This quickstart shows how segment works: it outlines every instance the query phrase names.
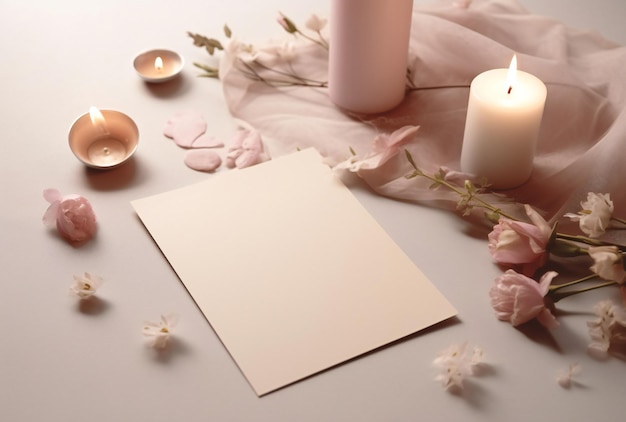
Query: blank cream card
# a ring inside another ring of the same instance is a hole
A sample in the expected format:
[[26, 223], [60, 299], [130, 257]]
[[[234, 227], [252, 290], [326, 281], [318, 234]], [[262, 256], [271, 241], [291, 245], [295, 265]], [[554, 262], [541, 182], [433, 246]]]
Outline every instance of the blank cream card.
[[308, 149], [249, 168], [211, 175], [207, 181], [131, 202], [139, 217], [257, 394], [263, 395], [454, 316], [457, 312], [425, 276], [410, 260], [326, 165], [316, 150]]

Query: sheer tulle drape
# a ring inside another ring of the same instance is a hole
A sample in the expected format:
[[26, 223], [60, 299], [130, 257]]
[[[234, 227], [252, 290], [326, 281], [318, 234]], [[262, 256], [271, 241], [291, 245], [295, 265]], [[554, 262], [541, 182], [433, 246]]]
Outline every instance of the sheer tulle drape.
[[[276, 88], [245, 78], [237, 71], [233, 55], [225, 54], [220, 69], [226, 99], [232, 115], [261, 132], [274, 157], [308, 147], [316, 147], [331, 165], [349, 158], [350, 148], [365, 155], [376, 133], [392, 131], [406, 125], [420, 125], [416, 138], [406, 145], [420, 167], [433, 173], [442, 165], [458, 171], [470, 81], [478, 74], [488, 69], [507, 67], [514, 52], [518, 55], [519, 68], [541, 78], [549, 89], [533, 175], [528, 182], [518, 188], [503, 192], [521, 203], [528, 203], [543, 212], [547, 219], [560, 218], [566, 211], [576, 211], [588, 191], [611, 193], [618, 214], [626, 215], [626, 199], [621, 184], [626, 178], [626, 47], [607, 42], [597, 34], [569, 28], [557, 21], [529, 13], [512, 0], [474, 0], [468, 9], [448, 3], [416, 8], [413, 15], [410, 60], [412, 84], [404, 102], [393, 111], [373, 116], [350, 116], [339, 111], [329, 99], [327, 89], [302, 87]], [[418, 201], [436, 200], [437, 206], [454, 207], [455, 198], [442, 191], [429, 191], [427, 183], [403, 178], [412, 170], [403, 153], [379, 167], [359, 172], [360, 176], [378, 193], [394, 198]], [[327, 80], [328, 52], [319, 46], [301, 42], [296, 45], [297, 55], [292, 64], [294, 68], [320, 80]]]

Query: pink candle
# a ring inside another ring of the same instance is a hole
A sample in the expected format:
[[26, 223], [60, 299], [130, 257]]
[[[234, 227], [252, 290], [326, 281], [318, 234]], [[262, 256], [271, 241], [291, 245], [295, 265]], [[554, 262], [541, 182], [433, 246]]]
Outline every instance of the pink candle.
[[378, 113], [392, 109], [403, 100], [405, 93], [407, 64], [413, 1], [409, 0], [332, 0], [330, 18], [329, 89], [331, 99], [338, 107], [358, 113]]

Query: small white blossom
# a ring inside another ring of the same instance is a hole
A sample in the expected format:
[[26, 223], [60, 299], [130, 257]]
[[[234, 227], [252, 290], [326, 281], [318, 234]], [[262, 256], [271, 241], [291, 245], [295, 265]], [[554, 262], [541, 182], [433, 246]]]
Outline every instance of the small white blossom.
[[437, 358], [432, 363], [439, 368], [440, 372], [434, 379], [440, 381], [446, 390], [462, 390], [464, 381], [466, 377], [474, 375], [484, 359], [484, 352], [479, 346], [471, 346], [466, 342], [459, 344], [453, 344], [438, 354]]
[[81, 299], [85, 299], [89, 298], [94, 295], [103, 282], [103, 279], [97, 275], [93, 275], [87, 272], [85, 272], [83, 276], [74, 275], [74, 284], [70, 286], [70, 293], [74, 294]]
[[595, 320], [587, 322], [592, 341], [588, 347], [589, 353], [597, 357], [604, 358], [608, 356], [609, 350], [613, 345], [626, 345], [626, 311], [609, 300], [598, 302], [594, 307], [594, 313], [599, 317]]
[[158, 323], [152, 322], [144, 322], [143, 331], [143, 335], [149, 339], [149, 345], [157, 349], [162, 349], [167, 346], [171, 334], [172, 328], [176, 326], [179, 318], [177, 314], [170, 314], [166, 315], [161, 315], [161, 319]]
[[580, 229], [589, 237], [596, 238], [604, 234], [609, 225], [614, 209], [614, 205], [610, 198], [610, 194], [600, 194], [589, 192], [586, 201], [581, 201], [581, 210], [577, 213], [568, 213], [564, 215], [574, 221], [578, 221]]
[[591, 246], [587, 249], [590, 256], [594, 261], [594, 264], [589, 268], [602, 279], [610, 281], [614, 281], [618, 283], [623, 284], [626, 278], [626, 272], [624, 268], [622, 254], [617, 246], [601, 246], [595, 247]]
[[575, 383], [574, 377], [580, 373], [582, 369], [581, 365], [578, 363], [573, 363], [569, 365], [567, 370], [562, 373], [557, 377], [557, 381], [561, 387], [568, 389]]
[[306, 20], [305, 25], [308, 29], [315, 32], [319, 32], [325, 27], [327, 23], [327, 19], [325, 19], [321, 18], [314, 14], [313, 14]]

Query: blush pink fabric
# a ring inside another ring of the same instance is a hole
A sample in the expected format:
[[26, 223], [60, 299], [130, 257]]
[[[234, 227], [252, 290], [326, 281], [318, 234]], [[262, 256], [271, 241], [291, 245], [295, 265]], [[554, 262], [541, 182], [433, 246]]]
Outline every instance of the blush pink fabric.
[[[597, 34], [570, 28], [553, 19], [531, 14], [513, 0], [474, 0], [467, 9], [451, 2], [416, 7], [413, 14], [409, 64], [413, 86], [402, 104], [390, 112], [369, 116], [344, 114], [330, 102], [327, 88], [284, 87], [277, 88], [248, 79], [237, 70], [236, 60], [227, 52], [221, 61], [220, 70], [226, 101], [233, 116], [246, 122], [261, 133], [273, 158], [307, 147], [316, 147], [332, 166], [350, 157], [350, 147], [360, 155], [366, 155], [375, 136], [408, 125], [421, 126], [414, 138], [404, 146], [424, 171], [435, 172], [442, 166], [458, 172], [470, 83], [475, 76], [489, 69], [507, 67], [514, 52], [518, 56], [518, 68], [538, 76], [547, 85], [548, 95], [533, 173], [529, 181], [517, 188], [502, 192], [519, 202], [531, 204], [550, 222], [568, 212], [576, 212], [589, 191], [612, 194], [617, 215], [626, 216], [626, 196], [622, 193], [626, 170], [626, 47], [607, 41]], [[428, 203], [453, 209], [457, 198], [443, 190], [431, 191], [426, 180], [403, 178], [412, 170], [404, 154], [399, 154], [379, 166], [359, 173], [368, 185], [377, 192], [388, 197]], [[318, 46], [300, 40], [296, 45], [296, 57], [291, 65], [300, 73], [317, 80], [327, 81], [328, 51]], [[567, 226], [576, 231], [576, 224], [564, 222]]]

